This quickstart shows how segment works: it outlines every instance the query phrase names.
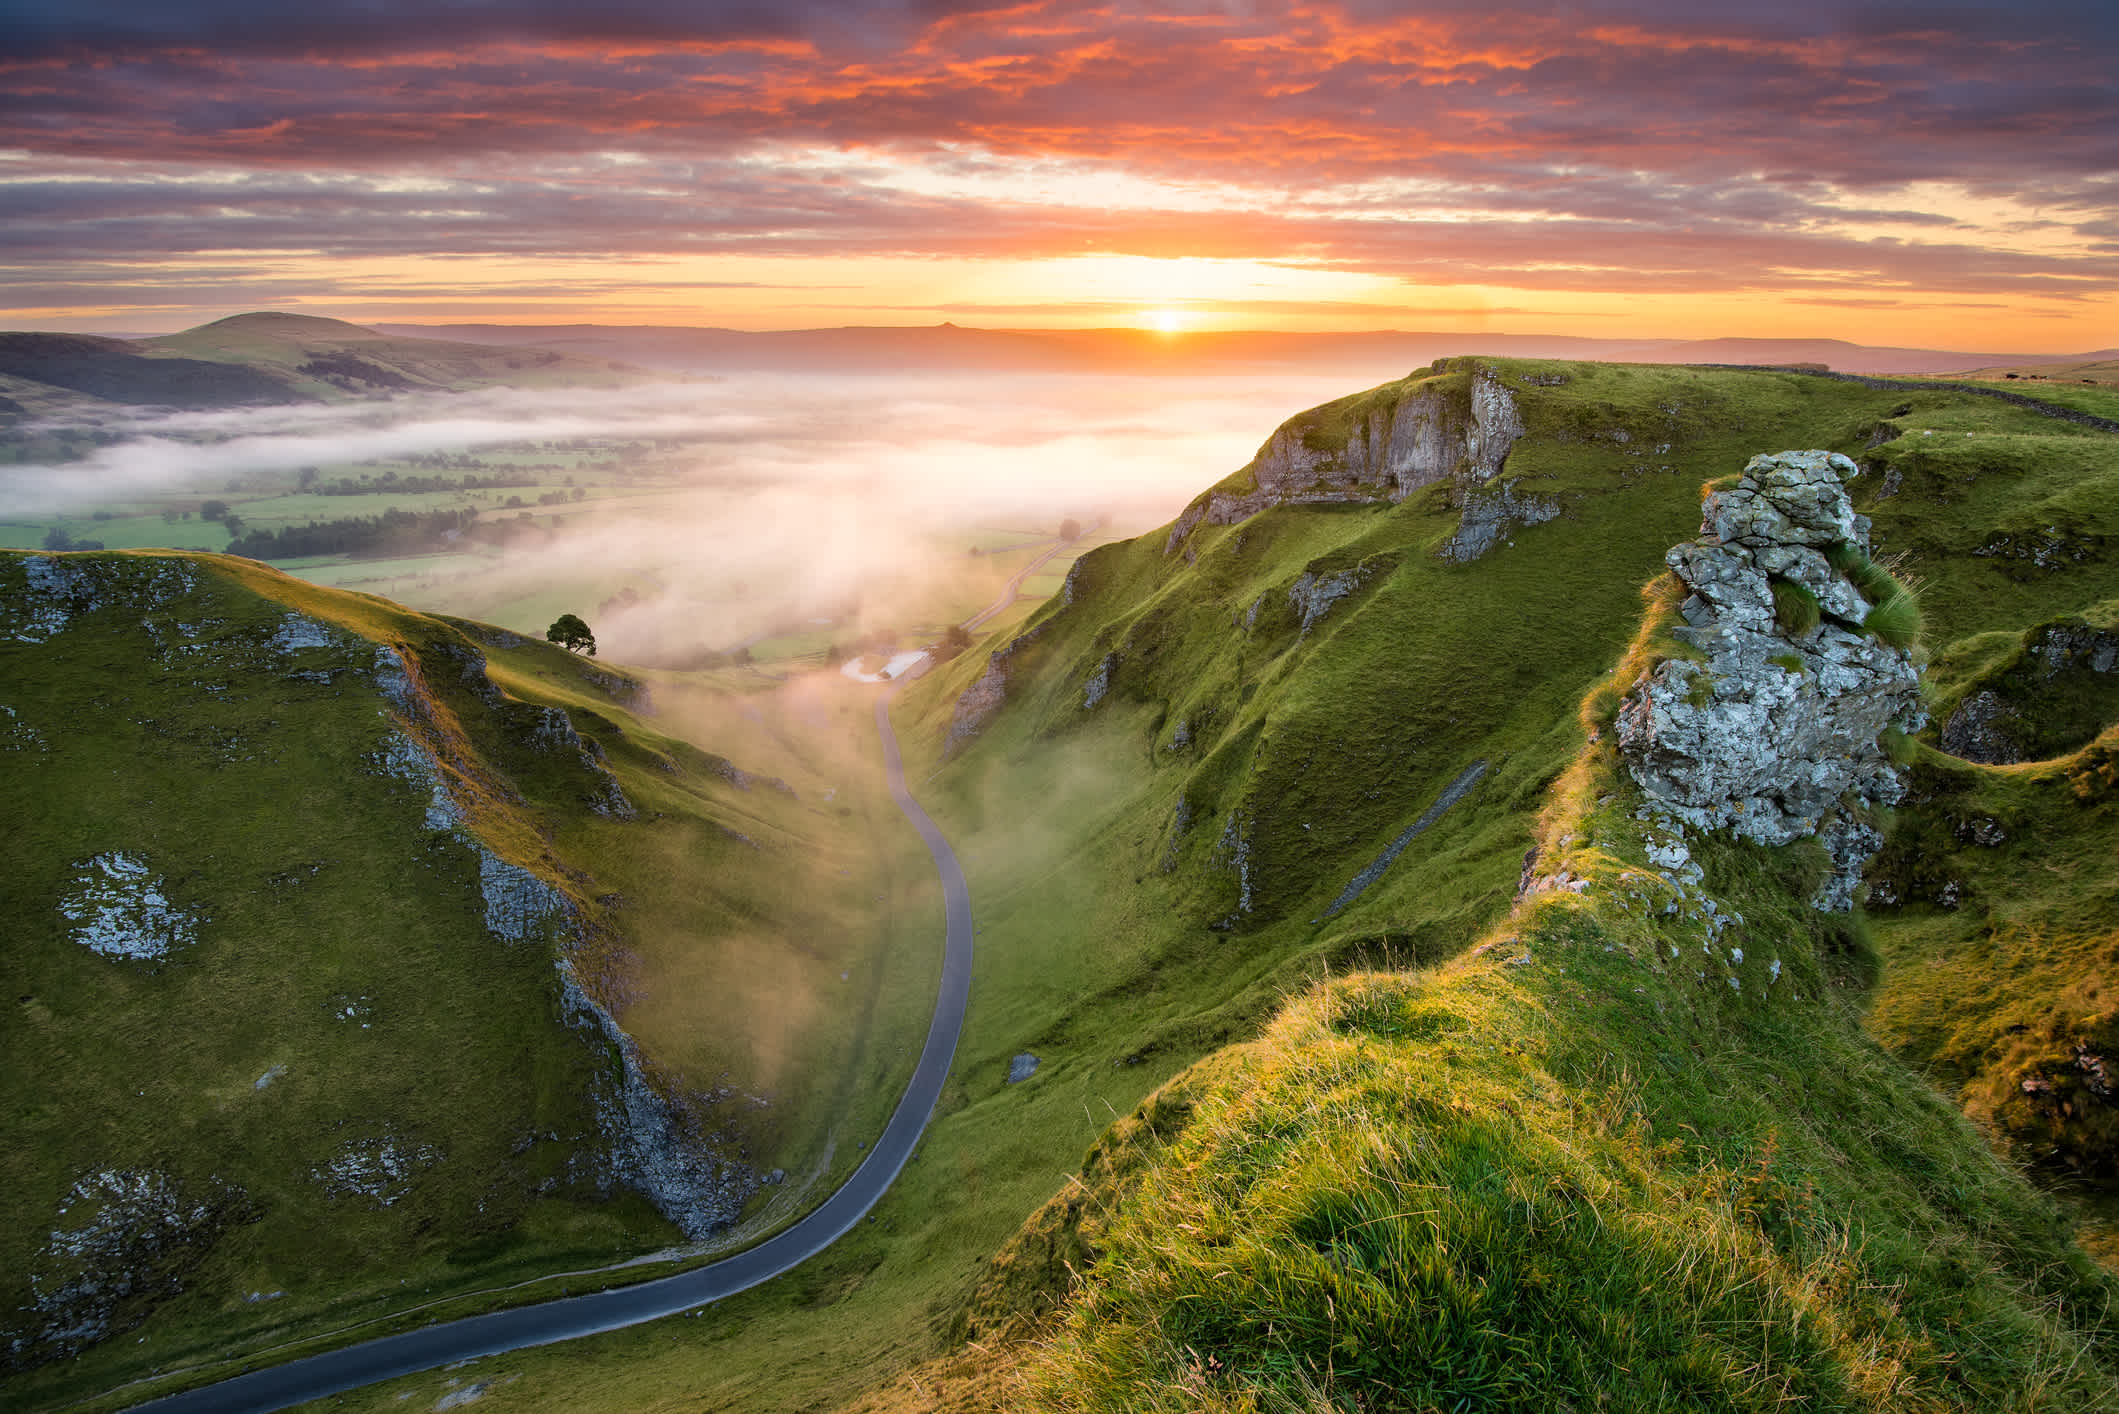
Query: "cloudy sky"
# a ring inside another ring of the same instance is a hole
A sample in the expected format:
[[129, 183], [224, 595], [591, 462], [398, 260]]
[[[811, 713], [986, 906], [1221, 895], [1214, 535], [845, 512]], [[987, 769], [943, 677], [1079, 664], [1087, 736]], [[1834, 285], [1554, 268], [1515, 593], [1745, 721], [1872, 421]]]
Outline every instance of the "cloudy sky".
[[1398, 3], [983, 3], [971, 0], [345, 0], [321, 7], [262, 0], [0, 0], [0, 324], [151, 332], [265, 306], [364, 319], [707, 324], [751, 328], [934, 323], [1479, 330], [1632, 336], [1819, 335], [1979, 349], [2067, 352], [2119, 345], [2119, 6], [2103, 0], [2016, 4]]

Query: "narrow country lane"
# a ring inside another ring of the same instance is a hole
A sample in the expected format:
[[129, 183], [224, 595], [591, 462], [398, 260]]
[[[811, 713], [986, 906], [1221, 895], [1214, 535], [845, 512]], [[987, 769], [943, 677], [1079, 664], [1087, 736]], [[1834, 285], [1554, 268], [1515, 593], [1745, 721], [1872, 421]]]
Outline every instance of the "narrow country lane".
[[946, 919], [945, 955], [936, 1005], [923, 1050], [909, 1086], [867, 1159], [824, 1203], [790, 1228], [737, 1255], [684, 1273], [610, 1290], [454, 1320], [317, 1354], [134, 1406], [154, 1414], [261, 1414], [395, 1377], [465, 1360], [597, 1334], [653, 1320], [721, 1299], [780, 1275], [830, 1246], [870, 1210], [894, 1181], [916, 1146], [946, 1081], [966, 1010], [971, 973], [972, 933], [967, 884], [949, 842], [909, 793], [888, 712], [892, 694], [878, 698], [876, 715], [890, 787], [898, 806], [926, 842], [942, 880]]

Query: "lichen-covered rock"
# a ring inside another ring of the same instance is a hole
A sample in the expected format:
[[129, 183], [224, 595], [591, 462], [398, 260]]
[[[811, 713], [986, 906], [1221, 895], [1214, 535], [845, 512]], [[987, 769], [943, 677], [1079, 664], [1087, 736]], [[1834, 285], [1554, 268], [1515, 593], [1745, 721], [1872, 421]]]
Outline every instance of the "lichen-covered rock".
[[6, 1365], [19, 1368], [76, 1353], [116, 1332], [137, 1325], [159, 1300], [181, 1290], [183, 1279], [207, 1254], [228, 1226], [252, 1214], [242, 1191], [222, 1182], [191, 1189], [159, 1170], [110, 1168], [91, 1173], [73, 1184], [63, 1200], [48, 1239], [34, 1260], [28, 1279], [34, 1301], [19, 1314], [28, 1317], [27, 1329], [12, 1323], [5, 1333]]
[[59, 911], [72, 925], [72, 940], [105, 957], [144, 960], [166, 957], [172, 949], [192, 945], [198, 936], [196, 916], [171, 904], [162, 879], [152, 874], [141, 855], [113, 850], [78, 863], [75, 887], [60, 899]]
[[[1674, 635], [1697, 649], [1702, 661], [1671, 657], [1629, 692], [1618, 719], [1619, 744], [1634, 778], [1669, 817], [1700, 829], [1723, 829], [1768, 846], [1820, 836], [1835, 870], [1812, 903], [1824, 910], [1845, 909], [1877, 837], [1859, 815], [1864, 806], [1898, 799], [1899, 779], [1878, 741], [1884, 730], [1914, 731], [1926, 722], [1911, 656], [1833, 620], [1835, 603], [1854, 614], [1862, 601], [1848, 584], [1852, 603], [1818, 578], [1824, 548], [1843, 541], [1865, 549], [1868, 526], [1854, 514], [1842, 483], [1857, 470], [1844, 456], [1815, 451], [1755, 456], [1736, 488], [1706, 498], [1700, 539], [1673, 548], [1666, 560], [1689, 591]], [[1828, 617], [1810, 629], [1790, 634], [1776, 620], [1769, 575], [1820, 583]]]
[[574, 909], [567, 897], [528, 869], [506, 862], [481, 844], [475, 844], [478, 856], [481, 895], [484, 903], [484, 920], [488, 931], [505, 942], [518, 943], [544, 939], [554, 925], [571, 919]]
[[1101, 658], [1085, 685], [1083, 705], [1084, 710], [1094, 709], [1108, 695], [1120, 660], [1116, 653], [1108, 653]]
[[1985, 764], [2008, 764], [2065, 755], [2090, 743], [2119, 713], [2119, 628], [2111, 625], [2115, 604], [2105, 604], [2094, 611], [2100, 623], [2073, 616], [2041, 624], [2026, 632], [2018, 652], [1977, 679], [1942, 724], [1941, 743], [1953, 755]]
[[2006, 728], [2014, 721], [2014, 714], [1999, 693], [1989, 688], [1968, 694], [1943, 723], [1940, 738], [1943, 749], [1964, 759], [1985, 764], [2007, 764], [2024, 761], [2027, 757]]
[[705, 1140], [696, 1113], [672, 1100], [651, 1082], [639, 1046], [581, 984], [571, 962], [561, 960], [562, 997], [568, 1021], [601, 1035], [617, 1055], [621, 1074], [615, 1086], [599, 1095], [599, 1123], [612, 1144], [611, 1163], [615, 1179], [641, 1192], [690, 1239], [699, 1240], [733, 1223], [763, 1182], [753, 1167]]
[[345, 642], [344, 635], [326, 623], [296, 611], [288, 611], [268, 641], [268, 646], [279, 655], [290, 655], [304, 649], [340, 647]]
[[148, 561], [132, 557], [29, 555], [19, 560], [25, 578], [22, 592], [0, 593], [0, 636], [26, 643], [42, 643], [65, 630], [76, 618], [115, 606], [141, 611], [161, 607], [190, 592], [197, 583], [192, 568], [177, 561]]
[[418, 1174], [441, 1163], [443, 1155], [433, 1146], [411, 1143], [387, 1131], [374, 1138], [349, 1140], [322, 1166], [313, 1170], [310, 1177], [335, 1199], [359, 1198], [381, 1208], [393, 1206], [407, 1194]]
[[461, 826], [464, 816], [448, 787], [439, 762], [429, 750], [400, 727], [393, 725], [387, 730], [380, 747], [367, 759], [377, 773], [394, 777], [413, 786], [425, 795], [424, 824], [430, 830], [449, 831]]
[[1368, 569], [1364, 566], [1357, 566], [1346, 570], [1322, 574], [1305, 571], [1288, 590], [1288, 603], [1301, 617], [1299, 636], [1303, 636], [1341, 600], [1352, 594], [1367, 577]]

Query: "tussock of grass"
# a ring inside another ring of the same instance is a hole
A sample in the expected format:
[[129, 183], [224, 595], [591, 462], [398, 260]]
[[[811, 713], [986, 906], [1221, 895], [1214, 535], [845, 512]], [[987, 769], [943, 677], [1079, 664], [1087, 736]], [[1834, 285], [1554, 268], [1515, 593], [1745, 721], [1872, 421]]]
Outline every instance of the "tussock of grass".
[[1923, 618], [1918, 601], [1911, 592], [1902, 591], [1873, 604], [1863, 621], [1863, 628], [1880, 641], [1893, 648], [1910, 649], [1918, 643], [1923, 627]]
[[1796, 637], [1814, 630], [1822, 620], [1822, 609], [1816, 594], [1801, 584], [1774, 576], [1769, 582], [1777, 623], [1785, 633]]

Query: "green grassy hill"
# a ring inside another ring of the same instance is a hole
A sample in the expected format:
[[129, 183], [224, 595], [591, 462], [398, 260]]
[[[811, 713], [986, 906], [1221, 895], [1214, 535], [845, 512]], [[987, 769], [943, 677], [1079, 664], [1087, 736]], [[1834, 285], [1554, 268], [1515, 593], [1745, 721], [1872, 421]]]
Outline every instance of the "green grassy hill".
[[[2073, 1236], [2109, 1185], [2110, 869], [2119, 745], [2097, 642], [2119, 592], [2119, 444], [2107, 434], [1952, 390], [1888, 391], [1790, 373], [1455, 359], [1298, 417], [1167, 531], [1083, 554], [1051, 604], [908, 688], [896, 711], [916, 791], [959, 848], [977, 916], [977, 974], [955, 1074], [917, 1158], [869, 1223], [800, 1271], [694, 1316], [385, 1383], [334, 1406], [382, 1411], [477, 1395], [482, 1409], [2088, 1409], [2119, 1403], [2113, 1280]], [[1822, 915], [1807, 904], [1830, 865], [1820, 848], [1692, 840], [1699, 877], [1664, 878], [1669, 849], [1612, 749], [1620, 695], [1679, 644], [1664, 552], [1697, 532], [1701, 486], [1781, 448], [1829, 448], [1861, 462], [1852, 490], [1886, 564], [1919, 594], [1932, 726], [1892, 749], [1911, 764], [1860, 912]]]
[[[898, 857], [895, 813], [850, 706], [799, 748], [743, 725], [743, 701], [672, 683], [657, 703], [641, 679], [483, 625], [436, 619], [220, 555], [8, 555], [0, 557], [0, 803], [12, 865], [0, 887], [9, 1019], [0, 1046], [12, 1104], [0, 1127], [0, 1384], [7, 1402], [43, 1406], [313, 1338], [539, 1295], [536, 1279], [570, 1271], [574, 1285], [620, 1279], [589, 1270], [725, 1230], [757, 1236], [821, 1198], [887, 1116], [930, 1008], [939, 918], [930, 878]], [[690, 744], [691, 732], [729, 742], [742, 766]]]
[[[923, 1407], [912, 1389], [960, 1388], [966, 1406], [1093, 1408], [1769, 1407], [2090, 1407], [2116, 1398], [2110, 1280], [2067, 1243], [2067, 1223], [1988, 1147], [2047, 1162], [2075, 1192], [2112, 1183], [2109, 1092], [2098, 1094], [2113, 1015], [2100, 990], [2115, 945], [2109, 781], [2115, 679], [2086, 666], [2046, 675], [2051, 619], [2093, 634], [2118, 576], [2119, 448], [2111, 438], [1965, 396], [1878, 393], [1799, 376], [1492, 361], [1526, 428], [1497, 478], [1430, 484], [1397, 503], [1288, 506], [1216, 525], [1207, 517], [1086, 558], [1076, 584], [1001, 655], [1005, 703], [974, 736], [962, 730], [996, 694], [987, 654], [968, 655], [911, 701], [936, 745], [955, 737], [941, 815], [974, 835], [1022, 801], [1058, 802], [1054, 778], [1094, 776], [1087, 806], [1046, 825], [1054, 846], [1036, 883], [997, 874], [1002, 945], [1112, 959], [1049, 1000], [1042, 1039], [1061, 1045], [1113, 1016], [1151, 1014], [1116, 1057], [1200, 1054], [1221, 1034], [1246, 1038], [1172, 1081], [1091, 1149], [1086, 1169], [1003, 1251], [968, 1310], [974, 1343], [861, 1407]], [[1729, 991], [1725, 964], [1700, 966], [1702, 904], [1651, 885], [1633, 787], [1599, 738], [1627, 680], [1654, 659], [1637, 592], [1698, 521], [1699, 480], [1734, 472], [1758, 449], [1844, 450], [1867, 466], [1854, 491], [1901, 575], [1921, 584], [1938, 724], [1978, 689], [2036, 677], [2010, 700], [2043, 761], [1981, 768], [1922, 745], [1868, 917], [1824, 918], [1802, 907], [1823, 859], [1808, 847], [1705, 846], [1706, 895], [1747, 921], [1740, 951], [1793, 983]], [[1280, 433], [1332, 475], [1379, 411], [1422, 396], [1465, 401], [1475, 370], [1459, 365], [1315, 410]], [[1540, 521], [1504, 527], [1484, 556], [1455, 564], [1466, 506], [1491, 508], [1502, 496]], [[1512, 906], [1534, 845], [1539, 868], [1589, 887]], [[1235, 503], [1261, 484], [1254, 465], [1215, 491]], [[1354, 976], [1300, 989], [1299, 973]]]
[[230, 317], [183, 332], [139, 341], [140, 348], [152, 358], [208, 361], [241, 366], [281, 380], [299, 395], [327, 399], [349, 395], [482, 387], [606, 384], [640, 376], [639, 370], [613, 361], [553, 351], [393, 336], [340, 320], [275, 312], [261, 312]]
[[390, 336], [352, 323], [326, 318], [270, 312], [235, 316], [176, 334], [133, 340], [34, 332], [0, 332], [0, 428], [30, 417], [92, 416], [125, 405], [198, 409], [502, 386], [611, 385], [644, 376], [630, 365], [553, 351]]

